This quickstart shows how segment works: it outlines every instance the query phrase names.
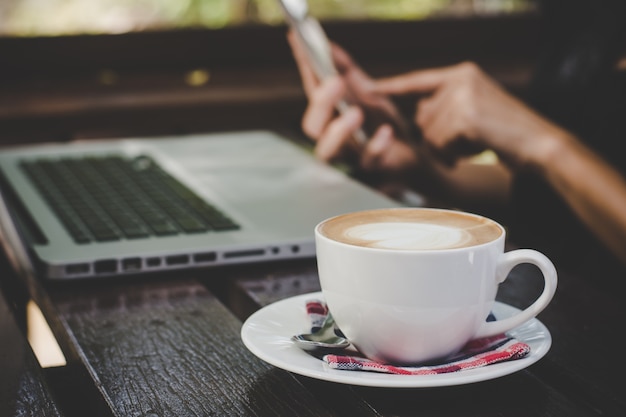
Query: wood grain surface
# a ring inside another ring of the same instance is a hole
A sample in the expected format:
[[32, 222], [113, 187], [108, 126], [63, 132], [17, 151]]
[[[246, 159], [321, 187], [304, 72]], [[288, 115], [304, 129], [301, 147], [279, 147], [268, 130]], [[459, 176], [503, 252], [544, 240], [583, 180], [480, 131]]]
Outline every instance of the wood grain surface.
[[14, 312], [9, 306], [0, 286], [0, 416], [17, 417], [63, 416], [51, 391], [45, 379], [44, 374], [27, 340], [23, 331], [18, 324]]

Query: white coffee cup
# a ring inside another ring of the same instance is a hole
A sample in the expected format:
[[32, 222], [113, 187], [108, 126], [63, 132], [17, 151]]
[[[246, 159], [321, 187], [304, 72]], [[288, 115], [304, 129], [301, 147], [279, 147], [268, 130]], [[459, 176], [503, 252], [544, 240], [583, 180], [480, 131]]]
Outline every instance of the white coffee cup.
[[[322, 221], [315, 229], [318, 270], [323, 295], [338, 326], [360, 352], [369, 358], [380, 362], [396, 364], [416, 364], [439, 360], [456, 353], [470, 340], [507, 332], [539, 314], [551, 301], [557, 286], [556, 268], [544, 254], [528, 248], [504, 252], [506, 231], [499, 223], [484, 217], [460, 211], [424, 208], [396, 208], [364, 211], [344, 214]], [[542, 272], [545, 283], [543, 292], [530, 306], [511, 317], [491, 322], [486, 322], [495, 300], [499, 284], [505, 280], [513, 267], [524, 263], [535, 264]]]

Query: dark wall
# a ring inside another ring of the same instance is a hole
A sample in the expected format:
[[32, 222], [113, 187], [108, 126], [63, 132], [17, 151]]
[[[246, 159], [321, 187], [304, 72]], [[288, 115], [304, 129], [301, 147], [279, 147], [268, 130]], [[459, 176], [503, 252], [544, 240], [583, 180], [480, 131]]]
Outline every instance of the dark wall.
[[[5, 143], [110, 136], [147, 135], [254, 128], [298, 129], [305, 101], [296, 69], [286, 42], [284, 27], [249, 26], [217, 30], [195, 30], [49, 38], [0, 38], [0, 142]], [[523, 91], [539, 51], [540, 17], [533, 15], [466, 19], [431, 20], [419, 22], [333, 22], [325, 25], [328, 35], [350, 51], [361, 65], [375, 75], [386, 75], [421, 67], [448, 64], [468, 59], [476, 60], [504, 84], [514, 90]], [[184, 79], [193, 69], [203, 69], [209, 77], [208, 82], [198, 86], [190, 86]]]

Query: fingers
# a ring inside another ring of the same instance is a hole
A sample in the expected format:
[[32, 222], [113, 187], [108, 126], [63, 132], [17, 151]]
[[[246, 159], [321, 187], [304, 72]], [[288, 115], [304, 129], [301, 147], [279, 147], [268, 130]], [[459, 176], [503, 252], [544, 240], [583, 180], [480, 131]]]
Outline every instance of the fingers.
[[353, 80], [353, 82], [359, 86], [359, 88], [366, 88], [373, 91], [373, 81], [369, 75], [355, 62], [348, 52], [347, 52], [340, 46], [332, 42], [331, 43], [331, 50], [332, 58], [338, 73]]
[[400, 139], [396, 136], [396, 132], [390, 124], [383, 124], [375, 132], [362, 152], [360, 161], [361, 167], [369, 171], [375, 171], [400, 178], [409, 178], [405, 175], [410, 175], [418, 165], [418, 150], [410, 144]]
[[331, 42], [331, 51], [332, 57], [338, 72], [342, 73], [356, 66], [356, 65], [348, 53], [338, 45]]
[[450, 131], [454, 128], [464, 128], [458, 133], [474, 136], [473, 131], [474, 122], [476, 118], [474, 114], [478, 105], [474, 89], [462, 84], [450, 84], [442, 87], [434, 94], [428, 97], [421, 99], [418, 103], [415, 118], [416, 123], [428, 139], [436, 140], [441, 135], [431, 134], [440, 131]]
[[323, 82], [310, 93], [308, 105], [303, 116], [302, 123], [302, 130], [308, 136], [316, 140], [323, 134], [326, 127], [335, 116], [335, 105], [345, 95], [346, 87], [342, 80], [338, 77], [330, 77]]
[[457, 116], [449, 109], [444, 109], [435, 115], [429, 123], [421, 127], [422, 133], [425, 140], [428, 145], [439, 158], [448, 165], [453, 165], [457, 155], [453, 152], [453, 148], [456, 141], [452, 139], [459, 140], [458, 135], [462, 130], [459, 126], [459, 120], [455, 118]]
[[405, 94], [428, 94], [433, 92], [446, 84], [460, 80], [470, 80], [485, 76], [481, 69], [474, 62], [463, 62], [450, 66], [416, 71], [378, 80], [375, 87], [379, 93], [400, 95]]
[[[292, 29], [287, 32], [288, 42], [292, 50], [297, 67], [301, 76], [305, 92], [308, 98], [320, 81], [313, 69], [312, 64], [304, 46], [301, 42], [297, 35]], [[339, 73], [344, 74], [350, 73], [359, 82], [363, 83], [363, 80], [369, 80], [369, 78], [355, 63], [347, 52], [338, 45], [331, 42], [331, 50], [333, 61]]]
[[289, 30], [287, 33], [287, 38], [293, 53], [295, 61], [301, 77], [305, 93], [309, 98], [319, 82], [318, 79], [313, 70], [304, 46], [302, 44], [293, 30]]
[[367, 170], [374, 170], [380, 167], [385, 156], [385, 152], [390, 148], [393, 142], [393, 130], [391, 126], [387, 124], [382, 124], [377, 130], [370, 139], [361, 156], [361, 166]]
[[359, 128], [363, 122], [364, 118], [361, 109], [355, 106], [351, 106], [339, 116], [330, 122], [326, 127], [323, 133], [318, 140], [315, 149], [315, 154], [318, 159], [325, 161], [332, 161], [339, 158], [343, 154], [346, 147], [352, 143], [352, 136], [355, 130]]
[[[330, 161], [339, 158], [346, 150], [348, 144], [353, 145], [353, 134], [362, 125], [364, 118], [363, 112], [357, 108], [349, 108], [337, 116], [336, 105], [348, 96], [347, 80], [343, 80], [338, 76], [332, 76], [320, 81], [315, 74], [310, 64], [308, 56], [296, 33], [290, 30], [287, 34], [288, 41], [292, 49], [295, 60], [302, 79], [304, 89], [308, 99], [308, 105], [302, 118], [302, 129], [305, 134], [317, 142], [315, 150], [316, 155], [320, 160]], [[334, 59], [344, 72], [353, 72], [356, 66], [348, 54], [339, 45], [331, 44]]]
[[430, 93], [437, 89], [444, 84], [455, 67], [445, 67], [436, 69], [420, 70], [387, 78], [377, 80], [374, 87], [376, 91], [382, 94], [390, 94], [397, 95], [421, 93]]
[[488, 80], [484, 74], [474, 63], [464, 63], [440, 69], [420, 71], [390, 79], [382, 87], [391, 90], [403, 89], [413, 92], [429, 93], [418, 101], [415, 122], [419, 127], [426, 144], [432, 149], [434, 154], [448, 164], [453, 164], [457, 158], [464, 156], [484, 147], [484, 138], [480, 135], [481, 125], [490, 115], [485, 109], [486, 101], [492, 100]]
[[[406, 122], [387, 94], [379, 94], [375, 91], [373, 79], [357, 65], [346, 51], [336, 44], [331, 43], [331, 52], [339, 75], [320, 80], [313, 72], [306, 50], [295, 32], [289, 30], [287, 37], [293, 52], [308, 100], [308, 104], [302, 120], [302, 131], [316, 142], [315, 153], [318, 158], [325, 161], [333, 161], [343, 158], [353, 160], [362, 155], [365, 166], [381, 166], [386, 164], [390, 158], [387, 149], [393, 144], [392, 148], [396, 149], [394, 135], [398, 132], [407, 133]], [[357, 146], [354, 135], [364, 122], [365, 114], [372, 125], [383, 125], [377, 131], [375, 140], [370, 141], [365, 147]], [[337, 112], [337, 103], [349, 103], [348, 109]], [[404, 161], [407, 157], [399, 158], [395, 157], [390, 159]], [[351, 105], [358, 102], [358, 106]]]

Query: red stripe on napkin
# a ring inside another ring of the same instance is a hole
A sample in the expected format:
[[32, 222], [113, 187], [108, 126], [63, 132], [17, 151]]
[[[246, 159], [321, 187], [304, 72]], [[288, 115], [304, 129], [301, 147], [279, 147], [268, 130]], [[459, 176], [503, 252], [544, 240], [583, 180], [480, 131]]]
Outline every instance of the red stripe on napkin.
[[[496, 336], [472, 340], [455, 356], [440, 364], [424, 366], [402, 367], [379, 363], [359, 356], [327, 354], [322, 358], [331, 368], [340, 370], [365, 371], [403, 375], [427, 375], [448, 373], [483, 367], [491, 364], [523, 358], [530, 352], [530, 346], [505, 334], [501, 334]], [[320, 316], [328, 314], [328, 309], [325, 303], [318, 300], [308, 300], [307, 305], [307, 313], [311, 319], [313, 326], [319, 322]]]
[[529, 346], [512, 338], [504, 337], [503, 339], [504, 343], [495, 348], [489, 350], [463, 359], [432, 366], [404, 367], [399, 367], [391, 365], [378, 363], [364, 358], [353, 356], [326, 355], [322, 358], [331, 368], [345, 370], [370, 371], [384, 373], [404, 375], [423, 375], [440, 374], [454, 372], [486, 366], [495, 363], [522, 358], [530, 352]]
[[313, 333], [319, 330], [322, 326], [328, 314], [328, 309], [326, 304], [319, 300], [315, 299], [316, 300], [308, 300], [306, 303], [306, 311], [310, 321], [311, 328], [311, 332]]

